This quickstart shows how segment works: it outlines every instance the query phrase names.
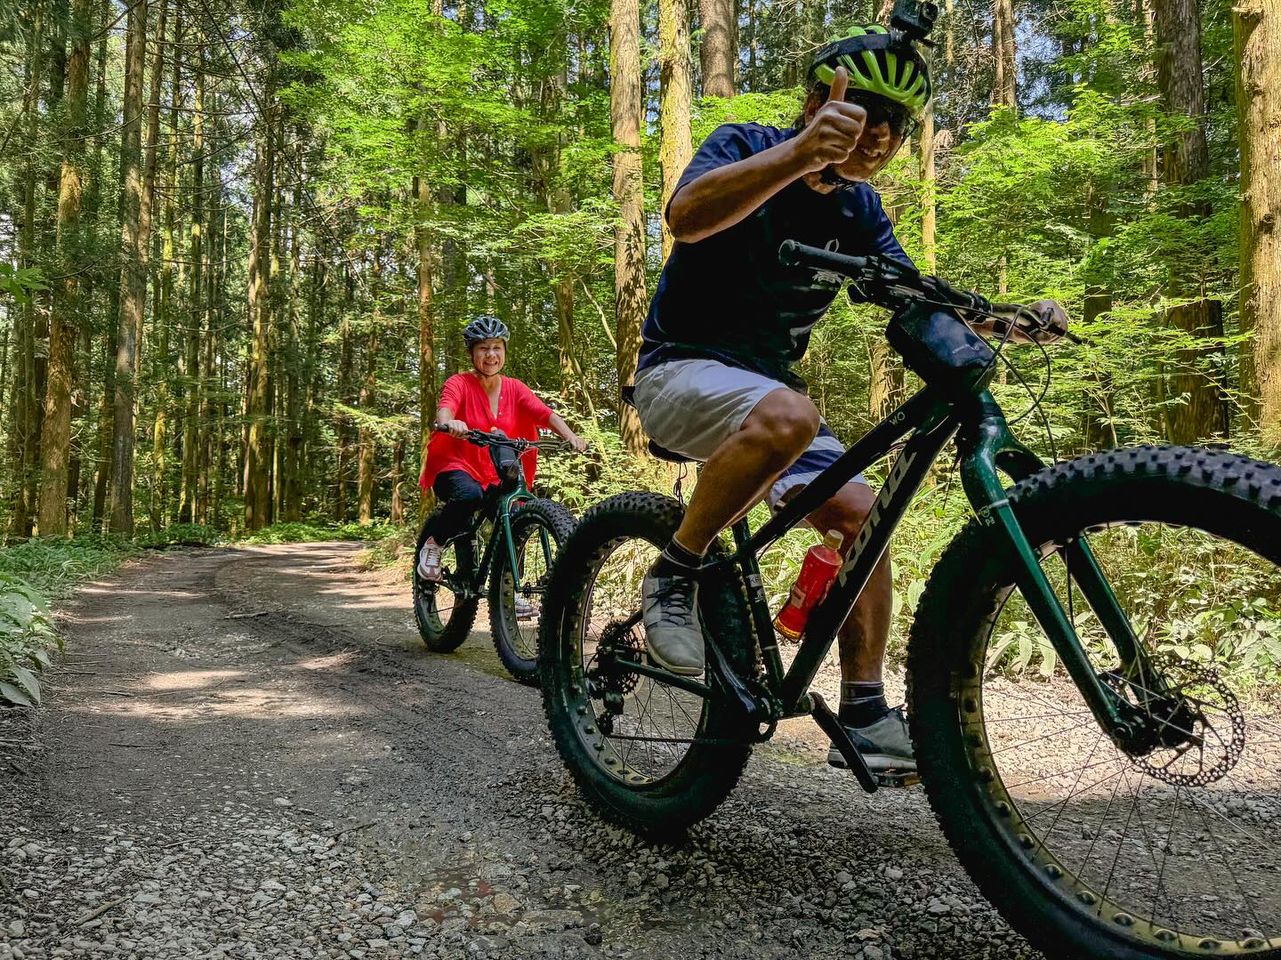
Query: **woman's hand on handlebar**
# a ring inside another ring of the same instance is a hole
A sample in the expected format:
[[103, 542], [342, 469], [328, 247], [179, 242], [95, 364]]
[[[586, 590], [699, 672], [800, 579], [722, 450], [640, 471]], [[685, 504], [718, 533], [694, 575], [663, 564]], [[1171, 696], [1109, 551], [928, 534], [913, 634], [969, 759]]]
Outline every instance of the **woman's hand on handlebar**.
[[464, 421], [457, 419], [452, 419], [436, 423], [436, 430], [448, 433], [452, 436], [459, 439], [465, 439], [470, 429]]

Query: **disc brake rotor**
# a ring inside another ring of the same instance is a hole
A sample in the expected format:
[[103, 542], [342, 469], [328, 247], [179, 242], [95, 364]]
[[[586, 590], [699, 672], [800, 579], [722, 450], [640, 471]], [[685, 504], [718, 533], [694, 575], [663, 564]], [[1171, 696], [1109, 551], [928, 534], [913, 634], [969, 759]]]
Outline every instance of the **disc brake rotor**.
[[[1212, 667], [1170, 655], [1162, 655], [1153, 659], [1152, 664], [1172, 696], [1156, 696], [1154, 691], [1138, 690], [1140, 694], [1153, 694], [1152, 698], [1138, 704], [1152, 738], [1151, 749], [1131, 759], [1135, 767], [1153, 778], [1174, 786], [1202, 787], [1221, 779], [1236, 766], [1244, 750], [1246, 724], [1236, 696]], [[1132, 682], [1116, 674], [1108, 675], [1108, 683], [1121, 694], [1136, 696]]]

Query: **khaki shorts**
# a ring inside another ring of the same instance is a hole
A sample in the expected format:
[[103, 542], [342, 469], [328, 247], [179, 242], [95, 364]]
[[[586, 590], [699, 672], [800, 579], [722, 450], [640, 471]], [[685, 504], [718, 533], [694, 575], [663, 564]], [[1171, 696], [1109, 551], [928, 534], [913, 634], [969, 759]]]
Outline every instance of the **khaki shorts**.
[[[706, 461], [718, 447], [739, 430], [758, 403], [773, 391], [790, 389], [785, 384], [760, 374], [707, 359], [686, 359], [666, 362], [639, 372], [635, 378], [634, 404], [642, 425], [649, 437], [662, 447], [693, 460]], [[767, 495], [770, 503], [775, 506], [789, 491], [807, 484], [842, 455], [845, 448], [824, 422], [810, 447], [780, 476]], [[866, 484], [861, 474], [849, 481]]]

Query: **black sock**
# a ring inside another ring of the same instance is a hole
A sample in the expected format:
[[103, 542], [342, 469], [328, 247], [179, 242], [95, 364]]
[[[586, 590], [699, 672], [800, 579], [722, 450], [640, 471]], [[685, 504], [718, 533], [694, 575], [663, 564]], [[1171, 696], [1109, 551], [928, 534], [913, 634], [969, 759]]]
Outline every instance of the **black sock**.
[[674, 536], [651, 569], [654, 574], [665, 576], [679, 575], [684, 576], [692, 576], [703, 563], [704, 555], [695, 553], [689, 550], [676, 541]]
[[841, 698], [838, 715], [840, 721], [846, 725], [856, 727], [869, 726], [882, 718], [890, 711], [885, 697], [884, 684], [879, 682], [841, 682]]

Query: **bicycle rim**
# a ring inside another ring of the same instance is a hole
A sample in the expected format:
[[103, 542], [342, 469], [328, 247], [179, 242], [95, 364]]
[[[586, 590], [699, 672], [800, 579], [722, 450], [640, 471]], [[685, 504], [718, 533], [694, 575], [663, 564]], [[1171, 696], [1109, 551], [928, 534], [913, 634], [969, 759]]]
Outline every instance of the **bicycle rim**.
[[533, 661], [537, 659], [539, 625], [546, 586], [557, 551], [554, 533], [539, 521], [524, 528], [515, 543], [519, 582], [514, 582], [510, 568], [505, 560], [502, 578], [502, 597], [505, 615], [511, 626], [512, 651], [523, 660]]
[[965, 746], [992, 824], [1045, 883], [1124, 941], [1166, 955], [1253, 955], [1281, 952], [1281, 611], [1281, 569], [1237, 544], [1201, 530], [1152, 522], [1092, 528], [1083, 532], [1156, 670], [1140, 677], [1122, 677], [1116, 651], [1077, 588], [1070, 589], [1060, 554], [1050, 552], [1042, 564], [1074, 621], [1098, 675], [1162, 731], [1161, 739], [1138, 757], [1125, 753], [1103, 734], [1076, 688], [1056, 667], [1052, 650], [1017, 591], [1008, 591], [990, 618], [985, 638], [971, 650], [969, 669], [957, 690]]
[[647, 541], [621, 537], [606, 544], [597, 555], [574, 633], [576, 650], [570, 689], [577, 718], [576, 731], [597, 767], [614, 779], [635, 788], [659, 784], [671, 777], [682, 766], [706, 725], [708, 706], [703, 698], [627, 670], [609, 668], [610, 653], [645, 658], [644, 627], [639, 621], [642, 578], [661, 548]]
[[455, 541], [442, 548], [440, 580], [434, 582], [423, 579], [419, 574], [416, 565], [414, 571], [414, 599], [419, 608], [419, 615], [436, 631], [442, 631], [447, 627], [459, 602], [459, 595], [463, 590], [463, 575], [459, 568], [459, 559]]

